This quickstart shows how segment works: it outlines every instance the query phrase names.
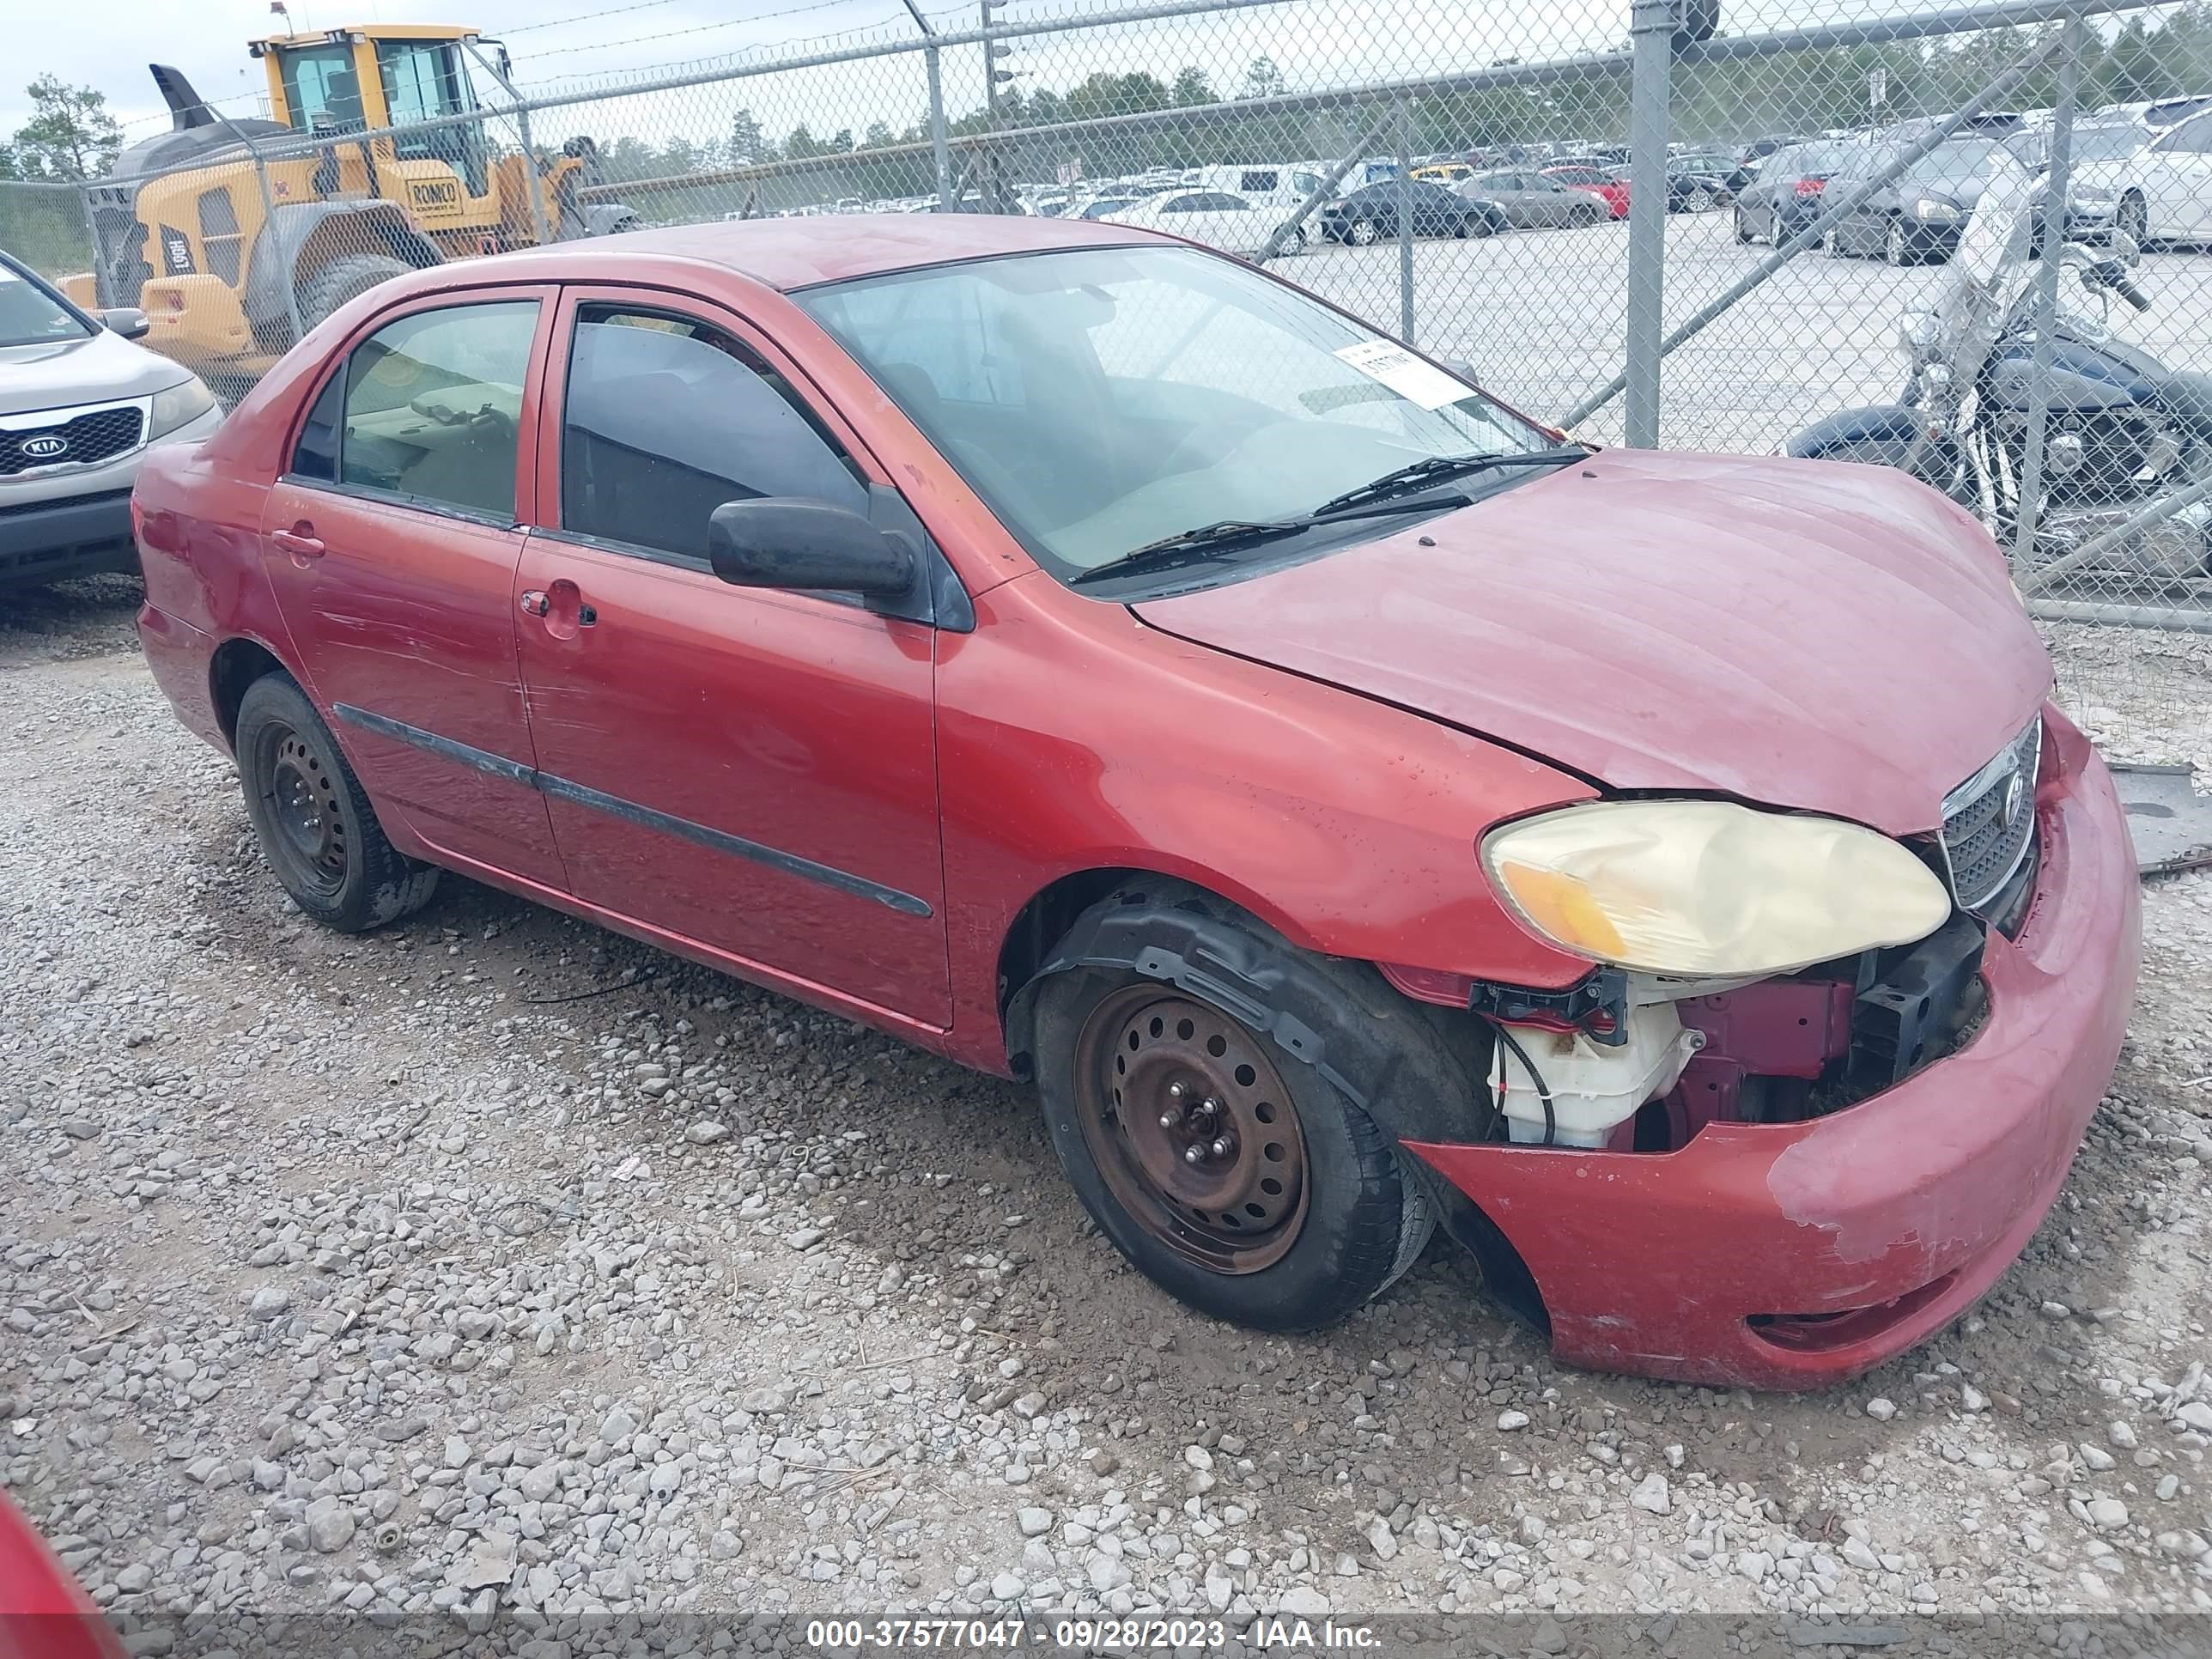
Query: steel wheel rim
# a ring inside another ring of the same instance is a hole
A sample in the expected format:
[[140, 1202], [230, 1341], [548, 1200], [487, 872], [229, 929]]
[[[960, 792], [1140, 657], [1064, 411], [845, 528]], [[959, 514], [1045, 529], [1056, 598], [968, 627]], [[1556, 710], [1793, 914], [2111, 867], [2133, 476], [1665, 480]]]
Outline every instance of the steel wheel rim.
[[278, 725], [266, 729], [260, 742], [264, 760], [257, 788], [270, 829], [270, 852], [297, 884], [319, 897], [333, 898], [343, 885], [350, 858], [350, 842], [340, 808], [337, 781], [322, 758], [292, 727]]
[[1887, 234], [1887, 250], [1892, 263], [1901, 265], [1905, 262], [1905, 236], [1901, 223], [1893, 223]]
[[1080, 1128], [1094, 1164], [1121, 1207], [1154, 1239], [1191, 1264], [1224, 1276], [1257, 1273], [1280, 1261], [1297, 1242], [1308, 1211], [1309, 1187], [1303, 1131], [1287, 1088], [1261, 1040], [1226, 1013], [1168, 986], [1129, 986], [1103, 1000], [1087, 1019], [1075, 1047], [1075, 1090]]

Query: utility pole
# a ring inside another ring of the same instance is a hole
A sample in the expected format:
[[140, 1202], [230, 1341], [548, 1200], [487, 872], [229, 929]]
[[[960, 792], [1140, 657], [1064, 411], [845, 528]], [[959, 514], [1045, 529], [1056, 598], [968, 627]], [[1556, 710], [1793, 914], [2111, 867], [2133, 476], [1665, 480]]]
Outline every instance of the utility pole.
[[[988, 38], [984, 43], [986, 59], [987, 137], [998, 133], [1000, 117], [1000, 87], [1015, 79], [1015, 71], [1000, 67], [1001, 61], [1012, 57], [1012, 49]], [[986, 210], [1006, 211], [1011, 204], [1003, 182], [998, 152], [987, 142], [978, 156], [978, 188]], [[1007, 0], [980, 0], [981, 21], [985, 32], [994, 28]]]

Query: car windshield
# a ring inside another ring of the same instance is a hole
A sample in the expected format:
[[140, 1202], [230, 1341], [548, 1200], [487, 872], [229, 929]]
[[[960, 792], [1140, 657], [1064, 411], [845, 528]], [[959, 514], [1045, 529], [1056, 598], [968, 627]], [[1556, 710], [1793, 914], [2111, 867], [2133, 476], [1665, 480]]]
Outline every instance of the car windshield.
[[1990, 139], [1973, 138], [1946, 143], [1907, 170], [1906, 181], [1926, 188], [1951, 189], [1980, 186], [1987, 182], [1993, 168], [1999, 161], [2012, 162], [2011, 152], [2002, 144]]
[[[1158, 246], [1070, 250], [996, 258], [824, 285], [794, 296], [861, 363], [1042, 564], [1065, 580], [1164, 539], [1226, 521], [1269, 523], [1293, 518], [1414, 463], [1550, 449], [1549, 435], [1347, 316], [1243, 265], [1192, 250]], [[1327, 529], [1345, 538], [1389, 526], [1384, 519]]]
[[[2074, 163], [2130, 158], [2146, 145], [2148, 135], [2146, 128], [2132, 123], [2114, 125], [2079, 127], [2071, 135], [2070, 156]], [[2039, 146], [2039, 152], [2048, 153], [2048, 138]]]
[[0, 348], [33, 345], [88, 338], [90, 331], [78, 317], [11, 264], [0, 259]]

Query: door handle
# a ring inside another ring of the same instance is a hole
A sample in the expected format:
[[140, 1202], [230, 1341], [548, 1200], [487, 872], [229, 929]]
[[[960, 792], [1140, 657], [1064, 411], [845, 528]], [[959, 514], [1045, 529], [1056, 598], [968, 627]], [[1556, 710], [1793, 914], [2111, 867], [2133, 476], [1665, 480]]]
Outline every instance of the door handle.
[[325, 543], [313, 534], [313, 524], [301, 520], [289, 530], [280, 530], [273, 532], [270, 538], [273, 544], [291, 556], [295, 562], [304, 564], [307, 560], [321, 557], [326, 552]]
[[519, 605], [523, 613], [532, 617], [544, 617], [550, 609], [549, 597], [543, 590], [528, 590], [520, 595]]

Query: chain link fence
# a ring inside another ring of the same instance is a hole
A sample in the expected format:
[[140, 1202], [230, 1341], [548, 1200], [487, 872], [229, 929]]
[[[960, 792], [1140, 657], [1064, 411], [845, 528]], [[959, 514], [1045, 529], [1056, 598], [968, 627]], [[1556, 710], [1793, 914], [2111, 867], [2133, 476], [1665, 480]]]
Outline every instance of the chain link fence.
[[408, 267], [520, 245], [650, 226], [819, 213], [948, 211], [1079, 216], [1169, 230], [1255, 260], [1474, 375], [1508, 402], [1593, 441], [1758, 455], [1789, 451], [1908, 467], [1979, 516], [1997, 537], [2058, 654], [2066, 695], [2097, 736], [2124, 756], [2212, 763], [2212, 8], [2121, 0], [2024, 0], [1919, 11], [1900, 0], [1650, 0], [1558, 9], [1422, 0], [996, 0], [939, 11], [905, 0], [907, 15], [860, 33], [665, 70], [516, 85], [491, 43], [455, 44], [484, 108], [389, 100], [428, 118], [376, 130], [336, 102], [306, 132], [200, 107], [189, 166], [154, 139], [84, 191], [0, 185], [0, 242], [94, 304], [145, 307], [155, 343], [235, 398], [303, 329], [362, 289]]

